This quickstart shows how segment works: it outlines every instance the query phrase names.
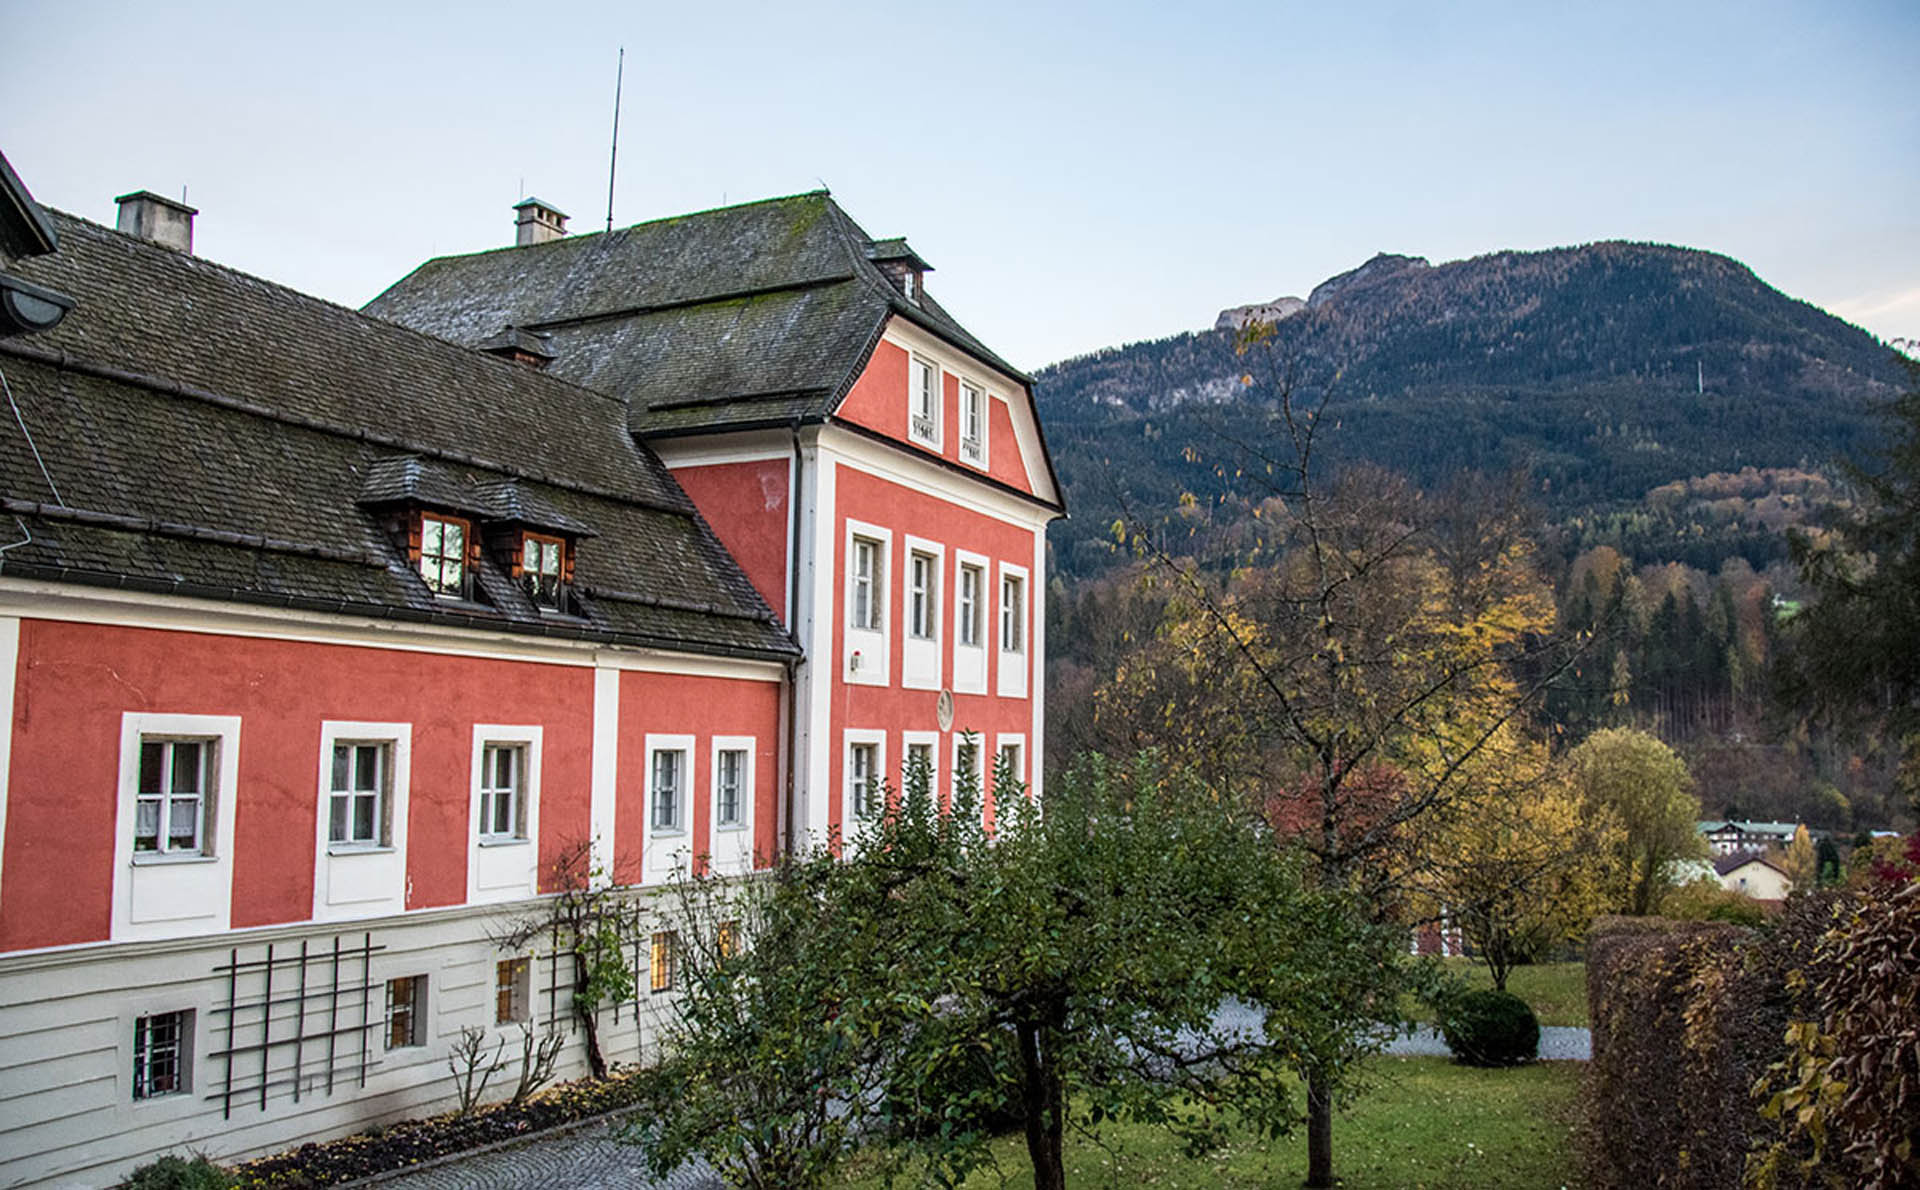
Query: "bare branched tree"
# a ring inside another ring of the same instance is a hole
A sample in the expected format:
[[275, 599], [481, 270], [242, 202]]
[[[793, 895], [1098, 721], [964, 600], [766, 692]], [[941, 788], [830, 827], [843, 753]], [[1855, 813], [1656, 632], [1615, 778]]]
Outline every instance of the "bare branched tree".
[[519, 951], [544, 941], [552, 946], [556, 961], [571, 961], [571, 1013], [585, 1034], [588, 1063], [594, 1079], [606, 1078], [608, 1069], [600, 1038], [599, 1013], [609, 1005], [630, 1002], [636, 998], [636, 977], [625, 955], [639, 931], [640, 910], [629, 891], [611, 884], [594, 866], [591, 843], [583, 840], [563, 847], [552, 868], [552, 883], [560, 892], [533, 909], [509, 919], [494, 932], [494, 942], [504, 950]]
[[[1108, 713], [1158, 726], [1156, 742], [1177, 757], [1231, 776], [1232, 787], [1311, 858], [1314, 877], [1328, 890], [1359, 894], [1383, 915], [1402, 911], [1410, 841], [1433, 816], [1469, 795], [1495, 741], [1523, 724], [1543, 693], [1577, 655], [1578, 643], [1554, 634], [1552, 595], [1537, 573], [1516, 486], [1480, 485], [1435, 502], [1395, 475], [1356, 465], [1328, 477], [1320, 459], [1333, 385], [1302, 395], [1300, 358], [1276, 348], [1271, 328], [1254, 325], [1241, 338], [1246, 385], [1271, 397], [1270, 434], [1263, 438], [1220, 434], [1216, 441], [1250, 491], [1251, 515], [1230, 533], [1212, 532], [1218, 557], [1177, 550], [1136, 518], [1132, 541], [1175, 592], [1157, 650], [1102, 693]], [[1359, 1027], [1344, 1036], [1317, 1036], [1298, 1046], [1309, 1099], [1309, 1186], [1332, 1186], [1331, 1117], [1335, 1094], [1355, 1059], [1378, 1045], [1378, 1031]], [[1392, 990], [1354, 988], [1363, 1000]]]

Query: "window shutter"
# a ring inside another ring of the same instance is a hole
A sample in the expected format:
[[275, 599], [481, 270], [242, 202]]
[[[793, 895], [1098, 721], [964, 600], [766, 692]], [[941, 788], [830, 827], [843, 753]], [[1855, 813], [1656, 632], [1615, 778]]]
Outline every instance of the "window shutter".
[[410, 564], [417, 567], [422, 557], [422, 517], [420, 511], [415, 511], [409, 515], [407, 529], [407, 555]]

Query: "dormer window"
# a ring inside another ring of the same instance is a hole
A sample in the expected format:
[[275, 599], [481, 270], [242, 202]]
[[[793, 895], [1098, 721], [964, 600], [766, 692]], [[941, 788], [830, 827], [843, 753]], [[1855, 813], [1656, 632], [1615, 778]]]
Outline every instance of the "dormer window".
[[420, 513], [418, 569], [424, 582], [435, 595], [461, 599], [470, 598], [470, 572], [467, 560], [470, 537], [470, 524], [463, 519], [432, 513]]
[[930, 361], [915, 356], [910, 358], [909, 377], [909, 433], [913, 440], [937, 447], [939, 443], [939, 368]]
[[565, 566], [566, 542], [560, 538], [527, 532], [524, 536], [521, 560], [521, 584], [530, 601], [543, 610], [565, 611]]

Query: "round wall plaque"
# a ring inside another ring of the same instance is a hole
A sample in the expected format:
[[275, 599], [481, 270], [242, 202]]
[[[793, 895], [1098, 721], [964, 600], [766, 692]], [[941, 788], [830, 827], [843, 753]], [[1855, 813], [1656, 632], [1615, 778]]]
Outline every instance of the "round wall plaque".
[[936, 715], [938, 726], [941, 731], [951, 730], [954, 717], [954, 702], [952, 694], [949, 690], [943, 690], [939, 693], [936, 703]]

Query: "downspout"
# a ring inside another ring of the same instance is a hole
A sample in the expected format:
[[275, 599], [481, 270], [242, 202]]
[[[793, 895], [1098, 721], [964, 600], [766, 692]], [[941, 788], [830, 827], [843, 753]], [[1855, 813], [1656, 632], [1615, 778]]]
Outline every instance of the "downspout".
[[[800, 421], [797, 417], [790, 425], [792, 452], [789, 504], [790, 532], [787, 607], [787, 629], [796, 641], [800, 640], [795, 622], [800, 604], [801, 542], [801, 513], [803, 456], [799, 436]], [[803, 642], [801, 656], [787, 663], [788, 714], [786, 728], [786, 779], [782, 849], [789, 857], [795, 851], [797, 783], [796, 771], [800, 761], [797, 745], [800, 708], [799, 667], [807, 661]]]

